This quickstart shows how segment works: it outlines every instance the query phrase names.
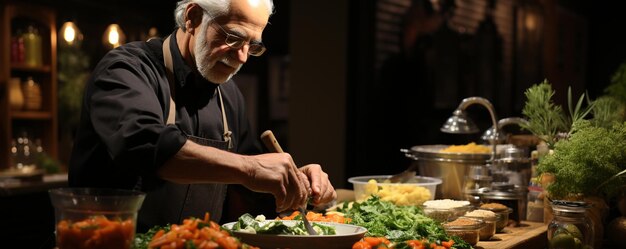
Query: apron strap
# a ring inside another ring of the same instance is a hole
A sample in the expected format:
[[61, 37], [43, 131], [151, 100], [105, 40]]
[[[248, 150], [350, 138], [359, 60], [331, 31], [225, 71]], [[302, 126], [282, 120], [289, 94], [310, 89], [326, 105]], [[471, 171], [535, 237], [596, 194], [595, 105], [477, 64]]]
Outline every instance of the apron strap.
[[228, 151], [232, 150], [233, 146], [231, 138], [232, 132], [229, 130], [226, 116], [225, 111], [223, 100], [219, 86], [217, 88], [218, 96], [220, 101], [222, 116], [224, 129], [224, 133], [223, 135], [224, 141], [228, 142]]
[[[170, 89], [170, 106], [166, 124], [175, 124], [176, 110], [176, 105], [173, 99], [175, 96], [175, 89], [173, 67], [173, 62], [171, 54], [170, 45], [170, 40], [171, 36], [168, 36], [163, 43], [163, 53], [167, 76]], [[228, 150], [230, 151], [233, 147], [232, 138], [231, 140], [232, 133], [229, 129], [224, 105], [222, 96], [219, 85], [217, 89], [222, 115], [224, 129], [223, 138], [225, 142], [228, 142]]]
[[171, 53], [169, 43], [170, 45], [170, 35], [164, 41], [162, 47], [166, 72], [170, 90], [170, 106], [167, 119], [166, 124], [175, 124], [176, 110], [176, 105], [173, 99], [175, 95], [175, 90], [173, 69], [173, 65]]

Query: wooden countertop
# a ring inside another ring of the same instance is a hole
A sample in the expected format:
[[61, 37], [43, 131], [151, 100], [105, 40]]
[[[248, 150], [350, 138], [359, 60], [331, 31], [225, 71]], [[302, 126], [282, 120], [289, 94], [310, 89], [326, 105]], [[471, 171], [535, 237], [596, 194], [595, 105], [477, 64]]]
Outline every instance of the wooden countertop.
[[1, 181], [0, 184], [0, 197], [15, 196], [19, 195], [36, 193], [41, 192], [45, 192], [52, 188], [67, 187], [67, 173], [63, 174], [44, 175], [40, 181], [21, 181], [17, 180]]
[[501, 233], [497, 233], [490, 241], [479, 241], [475, 248], [480, 249], [511, 249], [534, 248], [546, 248], [548, 244], [547, 237], [547, 224], [535, 222], [522, 221], [519, 227], [506, 227]]

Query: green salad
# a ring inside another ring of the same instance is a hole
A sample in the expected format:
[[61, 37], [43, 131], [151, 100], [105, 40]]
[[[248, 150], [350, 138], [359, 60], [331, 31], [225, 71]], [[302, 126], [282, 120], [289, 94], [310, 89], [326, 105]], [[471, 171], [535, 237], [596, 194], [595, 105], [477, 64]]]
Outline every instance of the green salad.
[[457, 236], [448, 236], [440, 223], [426, 216], [420, 208], [415, 206], [397, 206], [391, 202], [383, 201], [378, 196], [374, 195], [372, 197], [360, 203], [355, 202], [351, 205], [347, 202], [337, 209], [337, 211], [352, 219], [351, 224], [364, 227], [368, 230], [365, 236], [378, 237], [385, 237], [396, 244], [396, 249], [406, 248], [410, 248], [405, 242], [409, 240], [426, 240], [430, 243], [435, 243], [439, 246], [442, 241], [454, 240], [454, 244], [452, 248], [463, 249], [468, 249], [473, 247]]
[[[278, 220], [266, 221], [265, 216], [259, 214], [256, 218], [247, 213], [238, 218], [238, 221], [232, 226], [232, 231], [236, 231], [260, 234], [290, 235], [308, 235], [307, 231], [302, 221], [295, 221], [295, 226], [288, 226], [282, 221]], [[311, 223], [315, 231], [320, 235], [336, 235], [335, 227], [323, 225], [318, 223]]]

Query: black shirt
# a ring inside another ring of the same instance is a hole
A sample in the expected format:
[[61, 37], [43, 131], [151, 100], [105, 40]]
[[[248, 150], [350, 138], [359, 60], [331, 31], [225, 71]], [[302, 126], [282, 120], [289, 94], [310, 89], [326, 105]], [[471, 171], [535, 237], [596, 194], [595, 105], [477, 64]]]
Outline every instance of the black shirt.
[[[132, 42], [119, 47], [106, 54], [96, 67], [86, 86], [81, 113], [80, 125], [76, 135], [69, 167], [69, 184], [73, 187], [98, 187], [132, 189], [140, 185], [141, 190], [148, 191], [161, 185], [163, 181], [156, 176], [156, 170], [182, 147], [189, 135], [216, 140], [223, 140], [223, 125], [220, 104], [215, 89], [218, 85], [206, 80], [184, 63], [175, 39], [170, 39], [175, 81], [176, 125], [166, 125], [170, 102], [170, 92], [163, 61], [162, 40], [154, 39], [148, 42]], [[232, 151], [242, 154], [258, 154], [261, 150], [255, 133], [250, 131], [243, 96], [233, 81], [229, 81], [220, 85], [220, 87], [229, 127], [232, 132], [233, 147]]]

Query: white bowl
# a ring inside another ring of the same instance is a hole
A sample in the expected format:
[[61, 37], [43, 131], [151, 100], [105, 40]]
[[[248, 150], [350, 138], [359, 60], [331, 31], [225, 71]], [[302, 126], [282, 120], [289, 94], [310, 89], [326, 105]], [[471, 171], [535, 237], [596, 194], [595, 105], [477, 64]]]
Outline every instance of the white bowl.
[[[435, 196], [437, 185], [441, 184], [442, 180], [438, 178], [417, 176], [405, 183], [385, 183], [392, 175], [372, 175], [370, 176], [358, 176], [349, 178], [348, 181], [353, 184], [354, 192], [356, 201], [362, 201], [370, 197], [372, 192], [381, 191], [380, 195], [383, 200], [386, 199], [393, 202], [398, 205], [414, 205], [418, 206], [427, 200], [433, 200]], [[372, 185], [368, 185], [368, 183], [371, 179], [376, 180], [376, 189], [372, 189]]]

